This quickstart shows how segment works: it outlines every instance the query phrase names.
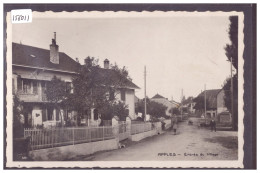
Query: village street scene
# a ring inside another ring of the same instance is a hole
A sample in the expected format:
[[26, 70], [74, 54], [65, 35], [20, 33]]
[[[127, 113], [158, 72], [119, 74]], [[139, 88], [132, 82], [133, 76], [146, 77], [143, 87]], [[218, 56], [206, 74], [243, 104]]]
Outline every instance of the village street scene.
[[179, 161], [194, 160], [198, 161], [215, 160], [238, 160], [238, 16], [179, 16], [154, 18], [140, 15], [131, 17], [105, 16], [101, 14], [97, 17], [62, 18], [52, 17], [46, 18], [45, 14], [38, 14], [33, 23], [16, 25], [12, 25], [12, 88], [13, 104], [12, 127], [13, 161]]

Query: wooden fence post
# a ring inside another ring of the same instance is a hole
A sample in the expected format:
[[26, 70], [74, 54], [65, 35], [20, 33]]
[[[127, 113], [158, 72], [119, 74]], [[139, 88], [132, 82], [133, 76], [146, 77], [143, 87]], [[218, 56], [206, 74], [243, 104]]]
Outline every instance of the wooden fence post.
[[53, 136], [54, 138], [53, 132], [53, 128], [51, 126], [51, 137], [52, 141], [51, 139], [52, 143], [52, 149], [53, 147]]

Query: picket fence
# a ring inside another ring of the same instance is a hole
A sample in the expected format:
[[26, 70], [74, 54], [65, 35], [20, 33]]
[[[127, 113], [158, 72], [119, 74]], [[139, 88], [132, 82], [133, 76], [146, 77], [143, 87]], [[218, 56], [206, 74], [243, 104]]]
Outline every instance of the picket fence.
[[146, 123], [132, 124], [128, 122], [119, 122], [118, 126], [110, 126], [88, 127], [60, 127], [44, 129], [30, 128], [24, 128], [24, 137], [30, 137], [30, 144], [31, 150], [36, 150], [40, 149], [56, 147], [68, 145], [73, 145], [82, 143], [86, 143], [105, 140], [117, 138], [121, 141], [128, 138], [133, 135], [150, 131], [157, 128], [161, 128], [161, 122], [153, 123], [148, 122]]
[[114, 130], [112, 126], [103, 126], [99, 127], [80, 127], [62, 128], [40, 129], [24, 129], [24, 137], [30, 137], [30, 142], [31, 150], [41, 149], [46, 148], [56, 147], [68, 145], [72, 145], [81, 143], [85, 143], [98, 141], [111, 139], [115, 138], [115, 133], [113, 133], [113, 129]]

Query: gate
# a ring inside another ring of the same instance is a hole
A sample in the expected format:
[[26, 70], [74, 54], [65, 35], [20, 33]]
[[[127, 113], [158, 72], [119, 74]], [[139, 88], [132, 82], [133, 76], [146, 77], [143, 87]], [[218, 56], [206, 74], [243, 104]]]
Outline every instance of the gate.
[[118, 125], [119, 127], [119, 141], [125, 140], [126, 139], [130, 137], [131, 135], [131, 126], [130, 122], [123, 121], [119, 121]]

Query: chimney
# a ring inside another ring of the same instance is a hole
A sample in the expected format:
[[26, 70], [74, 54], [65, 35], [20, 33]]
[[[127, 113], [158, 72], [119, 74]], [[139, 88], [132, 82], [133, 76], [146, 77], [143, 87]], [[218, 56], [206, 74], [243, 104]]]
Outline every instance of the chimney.
[[84, 62], [87, 67], [91, 66], [92, 65], [92, 61], [90, 57], [88, 57], [84, 59]]
[[104, 69], [109, 69], [109, 64], [110, 66], [109, 62], [108, 58], [107, 60], [106, 58], [104, 61]]
[[54, 32], [54, 39], [52, 39], [52, 44], [50, 46], [50, 62], [54, 63], [55, 64], [59, 64], [59, 47], [56, 43], [56, 32]]

